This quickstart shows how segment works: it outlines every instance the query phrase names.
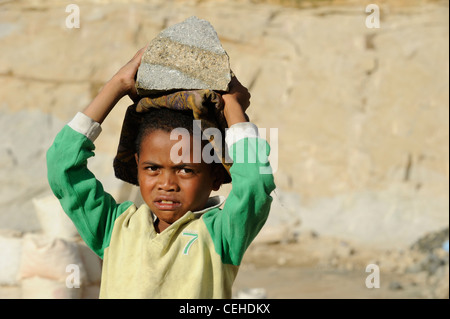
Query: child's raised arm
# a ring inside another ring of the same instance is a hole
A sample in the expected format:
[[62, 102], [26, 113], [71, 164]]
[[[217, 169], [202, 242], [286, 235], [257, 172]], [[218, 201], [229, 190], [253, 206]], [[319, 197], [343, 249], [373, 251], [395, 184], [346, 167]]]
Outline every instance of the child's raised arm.
[[266, 140], [259, 137], [258, 130], [255, 124], [248, 122], [245, 112], [250, 104], [250, 92], [233, 76], [229, 92], [221, 96], [225, 100], [224, 113], [229, 128], [226, 134], [226, 141], [233, 164], [230, 170], [232, 178], [232, 188], [220, 213], [213, 211], [204, 214], [203, 218], [213, 240], [216, 249], [225, 264], [239, 265], [247, 248], [263, 226], [268, 216], [272, 200], [271, 193], [275, 188], [274, 179], [271, 173], [270, 164], [268, 159], [270, 148]]
[[233, 76], [229, 86], [229, 92], [222, 95], [222, 97], [225, 103], [224, 110], [224, 114], [229, 128], [234, 124], [243, 122], [247, 122], [247, 118], [245, 114], [246, 109], [250, 106], [250, 98], [251, 96], [247, 88], [243, 86], [235, 76]]
[[138, 97], [135, 86], [135, 76], [140, 65], [142, 56], [146, 48], [144, 47], [138, 51], [132, 59], [125, 65], [109, 80], [90, 104], [84, 109], [83, 113], [88, 116], [93, 120], [101, 124], [119, 100], [127, 94], [134, 102]]
[[54, 142], [47, 152], [48, 181], [53, 192], [60, 202], [64, 210], [76, 226], [81, 236], [91, 249], [102, 257], [105, 249], [108, 245], [115, 219], [123, 212], [131, 206], [132, 202], [117, 203], [111, 195], [104, 191], [102, 184], [96, 179], [94, 175], [87, 167], [87, 160], [94, 155], [95, 146], [93, 142], [100, 132], [100, 125], [115, 105], [123, 96], [128, 95], [133, 99], [137, 97], [134, 78], [140, 63], [144, 49], [141, 50], [107, 82], [100, 92], [84, 111], [85, 115], [77, 114], [71, 122], [63, 128], [56, 137]]

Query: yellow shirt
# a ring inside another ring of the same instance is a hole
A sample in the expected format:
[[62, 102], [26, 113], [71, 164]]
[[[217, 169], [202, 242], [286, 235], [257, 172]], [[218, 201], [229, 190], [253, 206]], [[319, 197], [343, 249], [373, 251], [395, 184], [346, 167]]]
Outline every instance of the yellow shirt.
[[109, 247], [105, 249], [100, 298], [145, 298], [149, 296], [156, 298], [231, 298], [231, 288], [238, 271], [238, 266], [222, 263], [220, 255], [215, 251], [214, 244], [202, 217], [204, 213], [215, 209], [216, 213], [221, 213], [217, 208], [222, 204], [223, 198], [211, 198], [209, 202], [212, 206], [200, 212], [188, 212], [168, 228], [159, 234], [154, 229], [152, 215], [147, 205], [143, 205], [138, 209], [133, 205], [116, 220]]

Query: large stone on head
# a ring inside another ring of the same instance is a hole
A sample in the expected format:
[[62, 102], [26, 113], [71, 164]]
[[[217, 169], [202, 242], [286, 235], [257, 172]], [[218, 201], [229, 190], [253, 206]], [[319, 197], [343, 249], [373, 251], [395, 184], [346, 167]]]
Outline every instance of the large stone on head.
[[164, 29], [156, 38], [151, 41], [143, 55], [137, 75], [136, 86], [139, 95], [143, 96], [156, 94], [167, 91], [178, 90], [208, 89], [219, 91], [227, 91], [231, 77], [231, 73], [228, 55], [222, 46], [215, 30], [209, 22], [193, 16], [182, 22]]

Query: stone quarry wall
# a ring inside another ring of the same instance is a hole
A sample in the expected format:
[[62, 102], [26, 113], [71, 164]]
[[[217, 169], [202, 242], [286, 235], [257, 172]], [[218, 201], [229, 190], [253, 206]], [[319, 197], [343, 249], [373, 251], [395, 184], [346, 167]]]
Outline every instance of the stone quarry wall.
[[[67, 29], [66, 2], [42, 1], [0, 1], [0, 228], [31, 232], [41, 228], [31, 199], [49, 195], [46, 177], [45, 153], [59, 129], [88, 104], [105, 82], [141, 48], [163, 29], [194, 15], [211, 22], [230, 57], [231, 67], [242, 83], [248, 87], [252, 95], [249, 117], [260, 127], [267, 129], [267, 137], [271, 140], [278, 187], [269, 225], [282, 224], [297, 231], [312, 229], [320, 233], [353, 239], [375, 246], [386, 247], [408, 245], [423, 234], [448, 226], [449, 200], [449, 64], [448, 1], [418, 1], [412, 5], [404, 1], [380, 1], [380, 28], [366, 28], [366, 2], [328, 2], [324, 5], [299, 8], [247, 1], [130, 1], [98, 0], [72, 1], [80, 7], [80, 28]], [[123, 115], [130, 100], [124, 97], [103, 124], [103, 132], [97, 141], [97, 154], [90, 164], [107, 189], [121, 200], [137, 197], [136, 189], [124, 185], [113, 177], [112, 160], [116, 150]], [[268, 134], [273, 127], [278, 133]]]

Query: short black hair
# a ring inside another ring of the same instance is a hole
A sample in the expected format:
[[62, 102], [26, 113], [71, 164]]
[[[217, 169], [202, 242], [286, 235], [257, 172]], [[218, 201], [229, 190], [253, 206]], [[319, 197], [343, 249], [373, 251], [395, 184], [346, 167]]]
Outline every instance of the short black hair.
[[168, 133], [172, 132], [175, 128], [182, 128], [187, 129], [190, 134], [193, 134], [193, 124], [194, 118], [191, 111], [182, 111], [165, 108], [153, 108], [142, 114], [141, 122], [140, 125], [135, 143], [135, 149], [138, 156], [140, 152], [140, 148], [143, 138], [149, 134], [157, 130], [161, 130]]

